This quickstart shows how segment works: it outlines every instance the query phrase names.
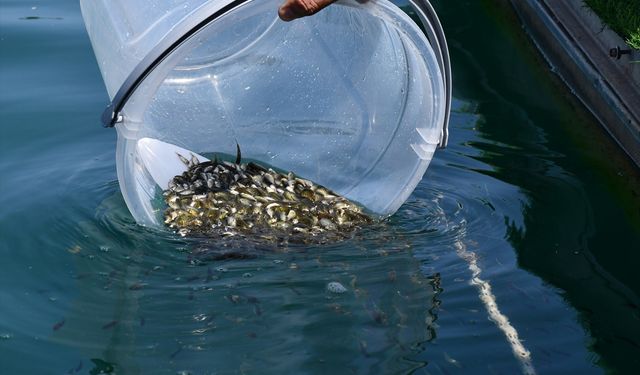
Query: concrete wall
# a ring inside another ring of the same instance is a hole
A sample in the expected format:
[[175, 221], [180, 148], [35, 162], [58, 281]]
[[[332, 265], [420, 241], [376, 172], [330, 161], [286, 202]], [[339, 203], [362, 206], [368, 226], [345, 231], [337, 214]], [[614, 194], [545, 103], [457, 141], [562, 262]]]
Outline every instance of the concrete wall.
[[640, 166], [640, 63], [633, 63], [634, 60], [640, 60], [640, 51], [636, 50], [629, 55], [623, 55], [620, 59], [610, 58], [609, 50], [618, 46], [622, 49], [630, 49], [619, 36], [602, 24], [599, 18], [580, 0], [510, 0], [511, 4], [520, 18], [525, 28], [545, 58], [570, 89], [595, 116], [627, 154]]

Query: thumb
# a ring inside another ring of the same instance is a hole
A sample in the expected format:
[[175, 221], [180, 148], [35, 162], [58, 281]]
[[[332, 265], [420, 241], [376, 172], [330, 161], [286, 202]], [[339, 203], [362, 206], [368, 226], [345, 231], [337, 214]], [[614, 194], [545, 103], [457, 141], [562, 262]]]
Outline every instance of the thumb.
[[337, 1], [338, 0], [286, 0], [284, 4], [280, 8], [278, 12], [280, 18], [284, 21], [290, 21], [302, 17], [312, 15], [318, 12], [329, 5]]

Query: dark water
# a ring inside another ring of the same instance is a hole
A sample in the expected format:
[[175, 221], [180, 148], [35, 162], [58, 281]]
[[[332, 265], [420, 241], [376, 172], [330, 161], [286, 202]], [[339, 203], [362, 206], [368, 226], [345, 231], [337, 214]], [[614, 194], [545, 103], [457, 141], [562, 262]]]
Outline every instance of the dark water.
[[[640, 365], [640, 245], [640, 175], [587, 114], [565, 91], [532, 50], [519, 27], [499, 0], [439, 2], [437, 6], [449, 37], [454, 73], [454, 102], [450, 147], [439, 153], [409, 201], [387, 222], [340, 244], [319, 246], [273, 246], [232, 242], [189, 241], [135, 226], [119, 192], [114, 163], [115, 132], [99, 127], [98, 118], [108, 100], [79, 12], [77, 1], [0, 1], [0, 187], [0, 374], [175, 374], [282, 373], [455, 374], [514, 374], [526, 370], [527, 358], [514, 353], [507, 335], [517, 335], [537, 374], [633, 373]], [[348, 290], [342, 294], [329, 293], [325, 285], [336, 280]], [[242, 250], [254, 256], [239, 260], [229, 255]]]

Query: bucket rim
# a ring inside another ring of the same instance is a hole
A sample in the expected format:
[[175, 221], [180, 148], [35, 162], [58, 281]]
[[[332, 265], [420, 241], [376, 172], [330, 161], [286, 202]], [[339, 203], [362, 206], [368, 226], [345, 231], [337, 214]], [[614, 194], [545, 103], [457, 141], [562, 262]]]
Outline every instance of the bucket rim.
[[[142, 82], [170, 55], [191, 37], [213, 22], [239, 7], [254, 0], [231, 0], [222, 3], [218, 2], [210, 2], [199, 8], [187, 17], [186, 22], [179, 23], [172, 32], [160, 42], [140, 61], [120, 87], [116, 94], [101, 116], [102, 125], [107, 128], [111, 128], [123, 120], [121, 112]], [[452, 97], [452, 85], [451, 68], [448, 47], [442, 26], [433, 7], [428, 0], [409, 0], [409, 3], [416, 12], [422, 23], [428, 40], [431, 45], [442, 74], [445, 97], [445, 117], [438, 147], [445, 148], [448, 142], [448, 130]], [[370, 2], [376, 2], [381, 0], [373, 0]]]

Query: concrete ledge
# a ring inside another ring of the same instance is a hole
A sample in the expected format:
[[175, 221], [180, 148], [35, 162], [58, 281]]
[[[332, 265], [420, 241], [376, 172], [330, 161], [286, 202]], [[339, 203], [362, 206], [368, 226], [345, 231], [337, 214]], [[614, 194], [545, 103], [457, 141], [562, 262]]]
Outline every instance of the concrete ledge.
[[636, 164], [640, 167], [640, 64], [631, 62], [640, 59], [640, 51], [636, 50], [618, 59], [609, 56], [609, 50], [618, 46], [622, 49], [630, 49], [619, 36], [602, 24], [599, 18], [580, 0], [509, 0], [530, 36], [552, 68], [592, 113]]

